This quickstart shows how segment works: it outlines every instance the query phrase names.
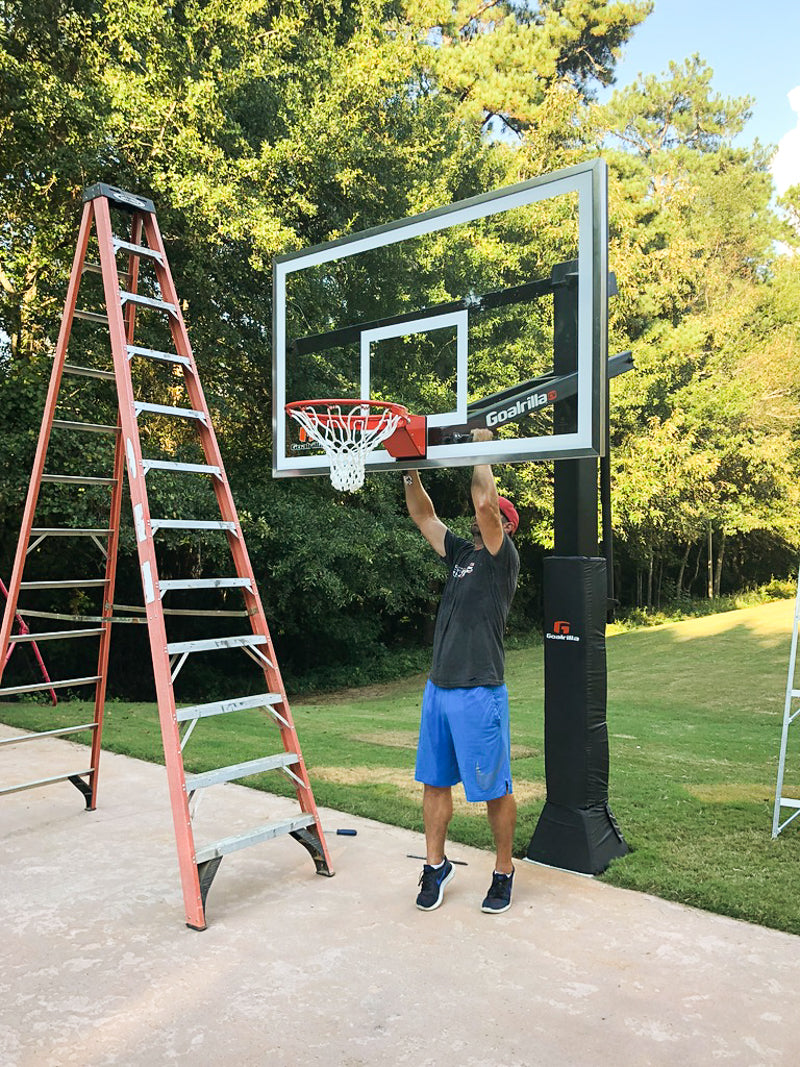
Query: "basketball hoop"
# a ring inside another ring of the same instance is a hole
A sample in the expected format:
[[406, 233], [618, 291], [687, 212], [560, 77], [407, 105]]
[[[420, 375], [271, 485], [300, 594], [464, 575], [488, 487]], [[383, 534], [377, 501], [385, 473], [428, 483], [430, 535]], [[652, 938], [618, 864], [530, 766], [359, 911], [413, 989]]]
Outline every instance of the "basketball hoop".
[[366, 457], [403, 425], [407, 425], [411, 419], [407, 410], [403, 405], [390, 402], [354, 399], [319, 399], [286, 403], [286, 412], [297, 422], [308, 437], [323, 448], [330, 462], [330, 480], [335, 489], [351, 492], [360, 489], [364, 482]]

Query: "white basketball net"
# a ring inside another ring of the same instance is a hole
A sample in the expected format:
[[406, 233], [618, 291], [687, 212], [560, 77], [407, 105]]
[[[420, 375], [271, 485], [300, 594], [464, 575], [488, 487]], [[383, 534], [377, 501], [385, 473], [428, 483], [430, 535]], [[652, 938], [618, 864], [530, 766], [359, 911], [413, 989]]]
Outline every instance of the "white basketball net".
[[310, 406], [305, 408], [292, 408], [289, 413], [305, 431], [308, 436], [323, 448], [330, 462], [330, 479], [334, 488], [341, 491], [353, 492], [361, 488], [364, 482], [366, 457], [396, 431], [402, 417], [399, 413], [387, 408], [373, 414], [371, 418], [379, 420], [371, 427], [367, 421], [370, 414], [370, 404], [360, 404], [343, 413], [340, 404], [318, 409]]

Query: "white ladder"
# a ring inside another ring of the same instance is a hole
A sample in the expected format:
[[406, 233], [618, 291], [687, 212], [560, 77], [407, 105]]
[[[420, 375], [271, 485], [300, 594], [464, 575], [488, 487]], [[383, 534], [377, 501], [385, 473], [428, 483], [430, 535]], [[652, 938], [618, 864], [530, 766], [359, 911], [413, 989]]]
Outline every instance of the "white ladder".
[[[779, 757], [773, 820], [772, 838], [776, 838], [787, 825], [800, 814], [800, 800], [783, 796], [783, 784], [789, 732], [789, 727], [800, 714], [800, 704], [793, 703], [800, 700], [800, 688], [797, 687], [796, 670], [798, 639], [798, 630], [800, 626], [800, 573], [798, 573], [798, 580], [785, 700], [782, 732]], [[781, 822], [781, 808], [792, 809], [792, 813]]]

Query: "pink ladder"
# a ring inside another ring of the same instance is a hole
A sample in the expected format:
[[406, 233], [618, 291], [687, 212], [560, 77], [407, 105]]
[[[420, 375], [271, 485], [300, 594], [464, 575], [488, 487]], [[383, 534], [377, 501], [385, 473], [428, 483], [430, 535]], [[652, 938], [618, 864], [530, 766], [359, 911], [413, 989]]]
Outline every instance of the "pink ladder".
[[[96, 616], [81, 614], [70, 618], [95, 624], [46, 636], [56, 638], [96, 637], [100, 640], [96, 674], [49, 683], [55, 688], [95, 687], [94, 721], [77, 727], [26, 735], [26, 739], [85, 729], [94, 731], [90, 769], [64, 776], [78, 786], [94, 809], [112, 621], [126, 621], [114, 615], [114, 591], [124, 473], [129, 488], [187, 926], [204, 930], [206, 897], [223, 855], [287, 833], [308, 848], [319, 874], [332, 875], [332, 866], [260, 598], [151, 200], [99, 183], [84, 191], [84, 210], [0, 638], [0, 662], [5, 658], [20, 593], [67, 588], [102, 590], [102, 606]], [[198, 846], [189, 801], [207, 787], [269, 771], [283, 772], [294, 785], [300, 811], [292, 817]], [[198, 724], [212, 717], [260, 709], [278, 730], [283, 748], [278, 753], [196, 774], [185, 774], [183, 751]], [[240, 648], [258, 665], [264, 691], [256, 695], [228, 696], [206, 703], [178, 708], [173, 685], [190, 656]], [[49, 481], [110, 489], [109, 519], [105, 527], [57, 530], [33, 526], [41, 484]], [[25, 582], [22, 575], [31, 547], [49, 536], [91, 537], [106, 557], [103, 578]], [[156, 546], [174, 530], [224, 538], [231, 558], [230, 575], [198, 578], [161, 578]], [[111, 477], [61, 475], [44, 472], [48, 445], [52, 429], [115, 434], [115, 457]], [[63, 374], [113, 381], [119, 398], [117, 426], [104, 426], [55, 418]], [[151, 517], [147, 477], [161, 473], [197, 480], [213, 489], [215, 519]], [[67, 364], [67, 347], [75, 318], [108, 328], [113, 370]], [[166, 614], [247, 618], [247, 632], [170, 641]], [[177, 592], [188, 597], [219, 590], [232, 591], [243, 600], [241, 611], [165, 609], [163, 599]], [[166, 420], [170, 426], [168, 456], [144, 456], [139, 426], [142, 420]], [[101, 311], [76, 309], [80, 281], [87, 271], [102, 276]], [[203, 462], [187, 462], [174, 457], [175, 450], [188, 442], [200, 446]], [[0, 688], [0, 697], [49, 687], [44, 685]], [[114, 234], [111, 214], [128, 222], [124, 238]], [[136, 344], [135, 327], [143, 319], [147, 344]], [[151, 395], [160, 380], [168, 403], [155, 402]], [[176, 389], [184, 390], [188, 407], [175, 405]], [[148, 368], [137, 376], [137, 394], [131, 370], [136, 363]], [[86, 260], [93, 239], [100, 263]], [[33, 787], [43, 780], [4, 790]], [[150, 347], [158, 335], [160, 347]]]
[[[18, 644], [22, 642], [29, 642], [43, 678], [45, 682], [50, 683], [49, 675], [38, 645], [23, 618], [17, 612], [15, 620], [18, 628], [18, 633], [10, 637], [10, 642], [5, 657], [4, 667], [7, 664]], [[58, 705], [58, 699], [54, 689], [50, 688], [49, 692], [53, 706]], [[0, 591], [6, 601], [8, 598], [8, 589], [0, 579]]]

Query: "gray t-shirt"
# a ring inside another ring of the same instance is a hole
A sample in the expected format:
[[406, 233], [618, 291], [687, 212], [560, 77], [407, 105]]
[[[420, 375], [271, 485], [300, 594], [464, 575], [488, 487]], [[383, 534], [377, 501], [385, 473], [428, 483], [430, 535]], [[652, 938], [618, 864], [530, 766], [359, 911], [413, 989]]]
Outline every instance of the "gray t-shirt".
[[438, 611], [434, 635], [431, 680], [440, 687], [452, 688], [501, 685], [504, 679], [504, 652], [503, 637], [507, 618], [516, 587], [520, 564], [517, 549], [506, 534], [496, 556], [485, 548], [475, 549], [473, 542], [456, 536], [448, 528], [445, 538], [445, 559], [449, 572]]

